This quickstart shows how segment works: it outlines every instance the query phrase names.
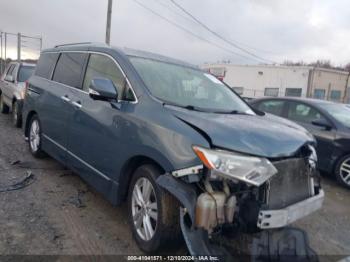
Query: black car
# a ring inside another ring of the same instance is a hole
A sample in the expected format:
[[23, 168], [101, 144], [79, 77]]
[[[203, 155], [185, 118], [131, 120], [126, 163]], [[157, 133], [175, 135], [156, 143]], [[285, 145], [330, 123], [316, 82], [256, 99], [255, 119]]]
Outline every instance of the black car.
[[300, 98], [262, 98], [250, 102], [252, 106], [259, 110], [289, 119], [294, 121], [301, 125], [311, 132], [315, 137], [317, 141], [317, 154], [319, 159], [318, 164], [319, 170], [329, 173], [335, 174], [338, 181], [345, 186], [350, 188], [350, 108], [346, 105], [323, 100]]

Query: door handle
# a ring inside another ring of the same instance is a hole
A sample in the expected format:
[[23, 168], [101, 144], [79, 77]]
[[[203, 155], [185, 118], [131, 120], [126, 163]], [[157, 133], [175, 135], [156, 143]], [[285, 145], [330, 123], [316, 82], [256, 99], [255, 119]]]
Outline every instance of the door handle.
[[83, 106], [82, 105], [80, 101], [74, 101], [73, 103], [72, 101], [72, 105], [79, 109]]
[[70, 100], [68, 96], [69, 95], [65, 95], [60, 98], [66, 102], [70, 102]]

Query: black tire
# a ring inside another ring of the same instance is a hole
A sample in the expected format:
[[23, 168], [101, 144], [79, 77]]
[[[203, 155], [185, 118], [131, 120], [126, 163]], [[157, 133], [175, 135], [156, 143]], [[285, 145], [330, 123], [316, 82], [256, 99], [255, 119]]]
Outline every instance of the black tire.
[[[37, 115], [34, 115], [30, 120], [28, 134], [29, 139], [28, 143], [29, 145], [29, 149], [32, 155], [37, 158], [42, 158], [46, 156], [45, 152], [41, 149], [42, 136], [42, 132], [41, 125], [40, 121]], [[31, 139], [33, 139], [31, 136], [32, 128], [34, 124], [34, 123], [38, 125], [39, 128], [38, 133], [39, 140], [37, 144], [37, 147], [34, 147]]]
[[9, 107], [4, 103], [3, 99], [3, 95], [1, 93], [0, 95], [0, 112], [4, 114], [8, 114], [9, 112]]
[[[349, 189], [350, 189], [350, 159], [350, 155], [346, 155], [340, 159], [339, 160], [336, 166], [335, 171], [336, 178], [339, 183], [345, 187]], [[345, 181], [345, 179], [348, 175], [348, 177]], [[348, 169], [349, 171], [347, 171]]]
[[20, 110], [19, 105], [17, 101], [15, 101], [13, 102], [12, 111], [12, 117], [13, 125], [18, 128], [20, 128], [22, 125], [22, 115]]
[[[129, 222], [132, 230], [133, 236], [140, 249], [148, 253], [152, 253], [166, 249], [173, 249], [178, 246], [177, 244], [181, 238], [181, 232], [179, 222], [179, 203], [173, 196], [156, 184], [156, 178], [160, 175], [160, 171], [155, 166], [146, 164], [140, 167], [134, 172], [129, 188], [128, 201], [128, 212]], [[147, 241], [142, 238], [137, 231], [132, 214], [132, 207], [133, 203], [132, 198], [134, 188], [136, 183], [142, 178], [146, 178], [151, 183], [153, 187], [157, 204], [157, 217], [158, 217], [153, 237]]]

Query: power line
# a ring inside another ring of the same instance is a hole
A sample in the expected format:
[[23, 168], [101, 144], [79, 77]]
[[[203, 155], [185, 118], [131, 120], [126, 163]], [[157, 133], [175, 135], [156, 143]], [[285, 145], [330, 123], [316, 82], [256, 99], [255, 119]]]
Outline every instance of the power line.
[[210, 28], [209, 27], [194, 16], [182, 6], [179, 4], [174, 0], [170, 0], [173, 4], [185, 13], [200, 25], [208, 31], [225, 42], [234, 47], [256, 58], [260, 60], [266, 61], [269, 62], [276, 63], [275, 61], [269, 60], [257, 55], [250, 51], [227, 39], [222, 36]]
[[153, 0], [156, 2], [169, 10], [173, 13], [183, 18], [192, 23], [193, 23], [193, 20], [187, 16], [184, 15], [178, 11], [177, 11], [169, 6], [170, 5], [165, 4], [164, 0]]
[[[197, 24], [194, 20], [187, 16], [179, 12], [177, 7], [175, 5], [174, 8], [172, 8], [163, 1], [165, 0], [153, 0], [156, 2], [160, 5], [161, 5], [173, 13], [190, 22], [193, 24], [198, 26], [198, 22]], [[274, 52], [265, 50], [257, 48], [241, 42], [237, 41], [235, 41], [236, 43], [246, 47], [246, 48], [257, 51], [258, 52], [262, 52], [272, 54], [277, 54]], [[176, 9], [176, 10], [174, 9], [175, 7]]]
[[254, 58], [243, 55], [235, 52], [222, 46], [215, 43], [199, 35], [198, 35], [182, 26], [160, 14], [156, 12], [150, 8], [141, 3], [136, 0], [133, 0], [134, 2], [140, 6], [145, 9], [174, 26], [197, 38], [210, 44], [218, 48], [235, 55], [238, 56], [248, 59], [259, 61], [261, 61]]

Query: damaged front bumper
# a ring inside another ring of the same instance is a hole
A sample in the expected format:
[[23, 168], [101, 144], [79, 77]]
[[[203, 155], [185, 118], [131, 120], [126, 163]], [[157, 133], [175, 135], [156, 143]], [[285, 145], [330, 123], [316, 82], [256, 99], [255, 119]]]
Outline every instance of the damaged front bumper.
[[299, 202], [282, 209], [276, 210], [260, 210], [259, 214], [257, 227], [261, 229], [265, 229], [278, 228], [284, 227], [296, 221], [301, 218], [305, 217], [312, 213], [321, 208], [324, 200], [324, 190], [320, 189], [318, 194], [307, 199]]
[[[255, 250], [251, 255], [258, 257], [261, 255], [266, 256], [266, 250], [275, 250], [275, 254], [280, 253], [280, 243], [287, 243], [292, 238], [287, 236], [293, 236], [295, 244], [295, 248], [300, 250], [300, 245], [304, 245], [305, 250], [311, 251], [307, 255], [310, 253], [315, 259], [315, 255], [308, 245], [306, 234], [301, 234], [293, 230], [286, 228], [282, 228], [294, 222], [299, 219], [304, 217], [321, 208], [324, 198], [324, 193], [322, 189], [319, 189], [316, 195], [294, 204], [288, 206], [282, 209], [272, 210], [260, 210], [257, 216], [257, 227], [264, 230], [259, 233], [259, 241], [255, 241], [252, 246]], [[195, 188], [189, 184], [169, 174], [165, 174], [157, 178], [157, 183], [177, 198], [183, 207], [180, 210], [180, 223], [182, 232], [189, 251], [192, 256], [214, 255], [226, 257], [230, 255], [228, 251], [217, 245], [212, 242], [207, 231], [202, 228], [195, 227], [196, 216], [195, 212], [197, 196]], [[280, 240], [274, 242], [264, 241], [267, 239], [272, 239], [271, 235]], [[299, 251], [295, 250], [295, 254], [298, 255]], [[263, 249], [263, 252], [258, 251]]]

